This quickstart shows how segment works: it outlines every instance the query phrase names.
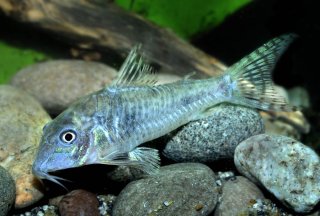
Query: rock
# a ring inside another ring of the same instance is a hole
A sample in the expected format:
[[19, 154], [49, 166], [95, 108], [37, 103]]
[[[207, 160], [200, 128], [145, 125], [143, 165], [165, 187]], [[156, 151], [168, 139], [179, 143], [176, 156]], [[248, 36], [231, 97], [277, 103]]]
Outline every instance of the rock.
[[114, 170], [107, 173], [108, 178], [113, 181], [118, 182], [128, 183], [131, 181], [140, 179], [144, 177], [145, 175], [145, 173], [140, 169], [136, 168], [132, 166], [117, 166]]
[[224, 216], [237, 215], [241, 212], [246, 210], [250, 206], [252, 205], [252, 200], [260, 199], [264, 199], [264, 196], [258, 187], [247, 179], [241, 176], [237, 176], [235, 180], [230, 180], [224, 183], [222, 189], [222, 194], [220, 199], [219, 204], [215, 211], [214, 216]]
[[288, 95], [290, 103], [291, 104], [297, 106], [297, 107], [310, 108], [310, 98], [308, 93], [306, 89], [302, 87], [296, 86], [298, 87], [291, 88], [293, 89], [288, 90]]
[[7, 85], [0, 85], [0, 165], [7, 169], [15, 181], [16, 185], [16, 193], [15, 208], [22, 208], [30, 205], [39, 200], [43, 195], [37, 182], [37, 179], [32, 175], [31, 170], [32, 165], [42, 133], [42, 128], [50, 119], [49, 115], [44, 110], [38, 101], [23, 91]]
[[230, 171], [220, 172], [220, 170], [217, 174], [216, 180], [216, 184], [219, 186], [222, 186], [225, 182], [229, 181], [233, 181], [236, 180], [236, 177], [233, 171]]
[[215, 182], [215, 174], [206, 166], [202, 164], [192, 163], [180, 163], [182, 164], [177, 164], [161, 167], [159, 173], [144, 179], [131, 182], [122, 190], [116, 200], [113, 210], [113, 216], [124, 215], [204, 215], [208, 215], [215, 207], [218, 200], [218, 188]]
[[83, 190], [80, 189], [72, 191], [63, 197], [59, 203], [59, 211], [61, 215], [62, 216], [74, 216], [78, 215], [95, 216], [99, 216], [100, 214], [98, 209], [99, 205], [99, 203], [97, 197], [93, 193]]
[[50, 114], [58, 114], [69, 106], [74, 101], [78, 98], [98, 90], [111, 83], [112, 79], [116, 76], [116, 70], [101, 63], [93, 62], [89, 62], [78, 60], [55, 60], [36, 64], [23, 69], [16, 74], [12, 80], [11, 84], [24, 90], [32, 95], [41, 102], [41, 103]]
[[15, 197], [15, 184], [13, 179], [9, 173], [2, 167], [0, 166], [0, 211], [0, 216], [5, 216], [11, 208], [14, 203]]
[[111, 216], [112, 214], [113, 205], [114, 205], [116, 198], [116, 196], [112, 195], [100, 195], [97, 197], [99, 201], [99, 211], [101, 216]]
[[276, 205], [269, 200], [267, 199], [257, 199], [255, 200], [251, 200], [249, 205], [246, 210], [239, 212], [238, 212], [237, 216], [293, 216], [292, 214], [288, 213], [282, 209], [277, 207]]
[[[65, 207], [64, 211], [68, 211], [63, 213], [68, 215], [68, 213], [71, 215], [79, 215], [79, 212], [75, 211], [74, 208], [78, 208], [78, 210], [83, 209], [83, 205], [82, 207], [78, 206], [81, 205], [81, 201], [87, 197], [89, 195], [89, 198], [90, 204], [87, 203], [83, 204], [85, 208], [89, 210], [88, 205], [92, 208], [92, 204], [96, 205], [96, 198], [98, 201], [99, 206], [98, 209], [100, 216], [111, 216], [113, 206], [116, 199], [116, 196], [108, 194], [109, 195], [99, 195], [95, 198], [94, 199], [92, 195], [90, 192], [84, 191], [85, 192], [80, 192], [81, 198], [80, 196], [80, 202], [77, 201], [77, 194], [71, 194], [71, 201], [70, 198], [70, 193], [66, 197], [63, 195], [56, 197], [53, 198], [49, 200], [49, 206], [59, 206], [60, 201], [64, 198], [64, 203], [60, 203]], [[93, 213], [96, 214], [96, 209], [94, 209]], [[88, 195], [81, 195], [84, 193], [88, 193]], [[68, 206], [72, 208], [68, 210]], [[79, 194], [79, 189], [78, 192], [75, 192]], [[75, 193], [74, 190], [73, 193]]]
[[191, 122], [178, 131], [167, 144], [164, 150], [164, 155], [169, 158], [176, 161], [210, 162], [225, 158], [233, 158], [234, 151], [237, 145], [242, 141], [254, 135], [259, 134], [264, 132], [264, 125], [261, 117], [258, 112], [252, 109], [240, 106], [224, 104], [226, 105], [220, 105], [212, 108], [212, 115], [206, 118]]
[[266, 134], [281, 135], [287, 136], [295, 139], [300, 140], [301, 136], [301, 132], [300, 134], [299, 131], [291, 125], [282, 121], [277, 119], [273, 119], [270, 114], [264, 114], [266, 115], [262, 115], [265, 125], [265, 132]]
[[312, 149], [293, 139], [283, 136], [260, 134], [252, 137], [240, 143], [236, 149], [234, 159], [237, 170], [252, 181], [262, 185], [276, 197], [285, 205], [297, 212], [304, 213], [311, 211], [320, 199], [320, 163], [318, 155]]
[[19, 216], [60, 216], [60, 214], [58, 212], [58, 207], [51, 205], [44, 205], [42, 206], [33, 208], [31, 211], [28, 211], [22, 214], [19, 214]]
[[60, 195], [49, 199], [48, 205], [54, 206], [58, 207], [60, 202], [65, 195]]
[[295, 112], [280, 112], [274, 113], [275, 117], [276, 115], [278, 119], [291, 125], [297, 129], [300, 133], [306, 134], [310, 132], [310, 124], [301, 111], [297, 111]]
[[289, 101], [289, 97], [288, 92], [284, 87], [278, 85], [274, 85], [275, 91], [276, 91], [278, 95], [282, 96], [286, 101]]
[[270, 121], [271, 123], [276, 122], [281, 122], [286, 124], [294, 128], [294, 130], [298, 132], [300, 134], [305, 134], [309, 133], [310, 129], [310, 124], [301, 111], [291, 112], [267, 112], [261, 111], [260, 113], [264, 120], [266, 121]]

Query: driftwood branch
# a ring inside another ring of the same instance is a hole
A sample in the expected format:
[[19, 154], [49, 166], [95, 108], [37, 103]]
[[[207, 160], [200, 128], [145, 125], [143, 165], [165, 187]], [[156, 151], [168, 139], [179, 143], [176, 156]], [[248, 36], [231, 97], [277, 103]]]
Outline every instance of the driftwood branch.
[[125, 11], [115, 5], [110, 1], [74, 0], [0, 0], [0, 9], [7, 15], [21, 22], [30, 23], [39, 28], [47, 30], [64, 38], [76, 45], [85, 45], [95, 49], [106, 50], [112, 50], [122, 56], [136, 44], [141, 43], [146, 56], [148, 57], [149, 61], [159, 64], [165, 70], [182, 75], [195, 71], [199, 72], [200, 76], [213, 76], [221, 73], [225, 70], [225, 66], [216, 59], [206, 54], [175, 35], [167, 30], [156, 26], [140, 17], [134, 14]]

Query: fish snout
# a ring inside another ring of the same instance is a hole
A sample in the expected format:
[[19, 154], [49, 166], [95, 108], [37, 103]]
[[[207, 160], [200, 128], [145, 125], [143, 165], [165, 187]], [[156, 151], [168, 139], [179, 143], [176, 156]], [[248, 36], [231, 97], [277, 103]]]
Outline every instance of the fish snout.
[[43, 176], [41, 169], [40, 171], [40, 167], [39, 166], [35, 166], [35, 164], [33, 164], [32, 169], [32, 171], [33, 175], [34, 175], [39, 178], [41, 178], [42, 174]]
[[48, 171], [44, 169], [43, 168], [43, 163], [38, 163], [40, 162], [35, 161], [32, 166], [32, 170], [33, 176], [34, 174], [37, 178], [41, 179], [45, 179], [48, 174], [47, 175]]

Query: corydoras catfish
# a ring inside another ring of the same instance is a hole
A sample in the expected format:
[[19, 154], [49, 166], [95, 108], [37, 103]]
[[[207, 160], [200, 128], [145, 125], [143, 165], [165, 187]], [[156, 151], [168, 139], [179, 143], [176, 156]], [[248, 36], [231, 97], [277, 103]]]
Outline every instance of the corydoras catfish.
[[143, 62], [142, 56], [137, 47], [132, 50], [121, 67], [118, 76], [111, 85], [78, 100], [43, 128], [43, 135], [33, 167], [33, 172], [38, 178], [46, 179], [59, 183], [60, 178], [51, 174], [55, 171], [91, 164], [124, 165], [137, 167], [148, 173], [153, 173], [159, 168], [160, 160], [157, 150], [139, 145], [164, 135], [189, 122], [210, 116], [210, 108], [224, 102], [270, 111], [295, 111], [294, 107], [289, 106], [285, 100], [275, 91], [271, 76], [271, 72], [277, 60], [296, 36], [290, 34], [274, 38], [232, 66], [222, 76], [200, 80], [186, 79], [172, 83], [160, 85], [155, 85], [155, 81], [152, 75], [152, 68]]

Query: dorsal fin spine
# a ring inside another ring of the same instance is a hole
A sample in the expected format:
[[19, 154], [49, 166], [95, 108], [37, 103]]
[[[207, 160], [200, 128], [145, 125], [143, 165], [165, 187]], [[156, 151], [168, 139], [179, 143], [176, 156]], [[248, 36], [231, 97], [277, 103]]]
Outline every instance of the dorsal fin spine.
[[136, 45], [130, 52], [120, 69], [117, 78], [113, 81], [112, 85], [114, 86], [147, 85], [154, 85], [156, 82], [156, 78], [153, 74], [153, 68], [148, 64], [144, 63], [144, 60], [140, 51], [141, 49], [141, 45]]

